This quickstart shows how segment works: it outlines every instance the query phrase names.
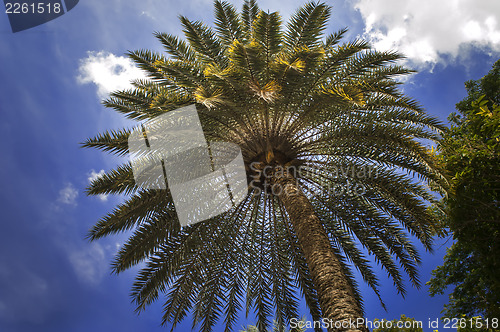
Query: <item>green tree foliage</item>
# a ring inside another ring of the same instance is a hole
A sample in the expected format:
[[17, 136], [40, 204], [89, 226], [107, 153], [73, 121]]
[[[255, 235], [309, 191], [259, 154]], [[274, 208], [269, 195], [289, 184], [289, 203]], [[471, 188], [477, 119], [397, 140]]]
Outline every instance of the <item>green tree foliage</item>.
[[[438, 139], [442, 125], [424, 112], [417, 102], [402, 94], [394, 77], [412, 72], [394, 63], [402, 57], [394, 52], [376, 52], [363, 40], [342, 42], [346, 29], [324, 36], [331, 9], [323, 3], [309, 3], [298, 9], [284, 26], [279, 14], [260, 10], [254, 0], [246, 0], [241, 13], [226, 1], [215, 1], [215, 28], [180, 16], [185, 39], [165, 33], [156, 33], [167, 54], [145, 50], [133, 51], [128, 54], [148, 75], [148, 79], [135, 81], [133, 89], [114, 92], [104, 104], [132, 119], [143, 120], [195, 103], [207, 141], [232, 142], [239, 145], [248, 171], [249, 193], [243, 202], [229, 211], [214, 218], [181, 228], [168, 190], [143, 190], [135, 184], [130, 163], [125, 163], [92, 182], [88, 194], [123, 194], [131, 196], [98, 222], [89, 233], [90, 240], [129, 230], [133, 232], [113, 261], [113, 272], [120, 273], [142, 262], [131, 296], [140, 311], [164, 294], [164, 322], [174, 327], [191, 312], [194, 326], [209, 332], [218, 321], [224, 321], [226, 330], [232, 330], [240, 312], [255, 312], [259, 331], [267, 329], [274, 314], [279, 327], [298, 316], [300, 296], [304, 298], [313, 319], [344, 320], [362, 316], [361, 301], [351, 269], [356, 268], [366, 283], [378, 294], [378, 280], [364, 252], [371, 254], [392, 279], [399, 293], [405, 294], [404, 273], [415, 287], [420, 285], [417, 269], [421, 257], [407, 235], [412, 235], [430, 250], [435, 217], [425, 207], [434, 199], [425, 184], [442, 188], [447, 182], [437, 169], [435, 160], [421, 141]], [[127, 141], [130, 129], [106, 131], [83, 144], [121, 156], [128, 154]], [[278, 185], [292, 190], [269, 191], [271, 185]], [[301, 172], [280, 171], [301, 166]], [[262, 169], [268, 169], [267, 176], [262, 176]]]
[[448, 198], [444, 200], [447, 217], [446, 221], [456, 241], [448, 251], [443, 265], [433, 271], [433, 277], [429, 282], [431, 295], [443, 293], [448, 286], [454, 286], [449, 302], [445, 307], [444, 314], [449, 317], [459, 317], [464, 314], [470, 317], [475, 314], [482, 314], [488, 317], [500, 317], [500, 231], [500, 59], [494, 65], [492, 70], [480, 80], [466, 82], [468, 96], [456, 106], [459, 113], [450, 115], [451, 127], [439, 145], [440, 157], [451, 178], [451, 186]]

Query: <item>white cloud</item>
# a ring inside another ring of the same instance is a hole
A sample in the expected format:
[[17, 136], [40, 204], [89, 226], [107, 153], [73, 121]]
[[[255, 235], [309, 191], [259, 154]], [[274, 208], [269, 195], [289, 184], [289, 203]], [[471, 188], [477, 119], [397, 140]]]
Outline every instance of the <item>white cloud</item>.
[[[88, 175], [88, 179], [89, 183], [97, 179], [105, 174], [105, 172], [102, 168], [99, 172], [96, 172], [93, 168]], [[97, 194], [97, 198], [103, 202], [106, 202], [108, 199], [108, 195], [103, 194], [99, 194], [98, 196]]]
[[59, 195], [57, 201], [64, 204], [72, 205], [76, 205], [76, 199], [78, 195], [78, 192], [74, 187], [72, 183], [68, 183], [64, 188], [59, 191]]
[[91, 286], [95, 286], [98, 285], [108, 270], [107, 265], [107, 256], [103, 247], [96, 243], [92, 243], [89, 248], [84, 250], [74, 251], [69, 254], [69, 259], [77, 276], [80, 280], [82, 282]]
[[117, 90], [126, 89], [131, 87], [131, 81], [135, 79], [145, 78], [143, 71], [135, 66], [135, 65], [129, 58], [122, 56], [117, 56], [109, 52], [102, 51], [98, 52], [88, 52], [87, 58], [82, 59], [79, 68], [80, 73], [77, 79], [79, 83], [83, 84], [94, 83], [98, 88], [97, 93], [99, 98], [104, 98], [108, 96], [110, 92]]
[[91, 182], [99, 178], [105, 174], [105, 172], [102, 168], [99, 172], [96, 172], [93, 168], [88, 175], [88, 181]]
[[496, 52], [500, 52], [500, 0], [443, 0], [439, 1], [425, 0], [356, 0], [355, 8], [359, 10], [365, 22], [365, 35], [377, 49], [394, 49], [404, 54], [417, 65], [433, 65], [444, 60], [441, 55], [447, 54], [454, 59], [460, 56], [465, 46], [475, 45], [476, 46], [487, 47]]
[[120, 248], [120, 243], [108, 241], [104, 241], [104, 244], [93, 242], [84, 246], [75, 247], [73, 242], [72, 244], [67, 243], [63, 244], [68, 256], [67, 256], [79, 281], [84, 284], [91, 287], [99, 286], [104, 278], [109, 274], [109, 259], [116, 254]]

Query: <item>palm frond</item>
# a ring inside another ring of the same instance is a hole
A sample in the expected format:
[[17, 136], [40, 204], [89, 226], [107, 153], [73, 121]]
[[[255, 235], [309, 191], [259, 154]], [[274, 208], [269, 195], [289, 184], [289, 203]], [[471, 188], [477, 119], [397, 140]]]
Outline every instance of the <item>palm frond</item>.
[[285, 34], [284, 42], [288, 49], [292, 50], [300, 46], [312, 47], [318, 45], [320, 37], [326, 28], [326, 25], [331, 13], [331, 8], [323, 3], [319, 3], [309, 2], [298, 10], [293, 14], [287, 27], [287, 31]]
[[218, 34], [219, 38], [223, 44], [227, 46], [232, 44], [236, 40], [242, 40], [242, 34], [239, 15], [233, 5], [225, 1], [216, 0], [214, 3], [215, 11], [215, 20], [216, 30]]
[[243, 24], [243, 28], [247, 35], [251, 33], [253, 23], [259, 12], [260, 11], [258, 6], [256, 0], [244, 0], [244, 2], [242, 10], [242, 15], [241, 13]]

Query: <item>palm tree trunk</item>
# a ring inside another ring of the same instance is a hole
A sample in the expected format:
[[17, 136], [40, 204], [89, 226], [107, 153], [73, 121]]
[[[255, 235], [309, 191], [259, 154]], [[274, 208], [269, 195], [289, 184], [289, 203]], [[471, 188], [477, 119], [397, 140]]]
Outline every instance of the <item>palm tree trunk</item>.
[[[287, 171], [280, 177], [276, 176], [274, 183], [282, 189], [278, 196], [288, 213], [298, 239], [299, 244], [304, 254], [308, 269], [317, 292], [323, 319], [327, 319], [330, 327], [327, 331], [369, 331], [363, 326], [356, 326], [357, 320], [363, 318], [363, 312], [355, 297], [352, 287], [343, 272], [343, 268], [337, 256], [333, 250], [326, 232], [319, 219], [314, 212], [310, 201], [298, 187], [295, 180]], [[337, 326], [344, 326], [347, 328], [335, 328], [331, 326], [337, 321]]]

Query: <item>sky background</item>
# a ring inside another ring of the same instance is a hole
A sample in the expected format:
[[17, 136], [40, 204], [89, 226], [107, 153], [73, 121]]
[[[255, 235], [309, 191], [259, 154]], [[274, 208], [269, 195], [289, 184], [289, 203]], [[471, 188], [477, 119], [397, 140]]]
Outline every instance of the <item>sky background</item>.
[[[165, 331], [160, 327], [162, 303], [158, 302], [137, 316], [128, 296], [137, 269], [118, 275], [110, 275], [110, 260], [127, 235], [113, 236], [91, 244], [85, 239], [88, 229], [123, 198], [117, 197], [88, 197], [83, 193], [90, 180], [115, 166], [119, 160], [96, 150], [81, 149], [78, 143], [106, 129], [119, 128], [132, 124], [99, 103], [110, 91], [127, 87], [128, 81], [142, 75], [123, 54], [128, 50], [147, 49], [161, 51], [160, 44], [153, 36], [154, 31], [182, 34], [178, 14], [213, 24], [212, 0], [166, 0], [82, 0], [70, 12], [46, 24], [18, 33], [12, 33], [6, 13], [0, 13], [0, 173], [2, 177], [0, 195], [1, 218], [0, 229], [0, 332], [132, 331]], [[345, 41], [361, 36], [371, 41], [375, 48], [399, 50], [407, 56], [406, 65], [419, 71], [403, 84], [404, 92], [418, 100], [430, 113], [443, 121], [466, 94], [463, 82], [484, 76], [500, 56], [500, 0], [346, 0], [327, 1], [334, 8], [327, 33], [350, 27]], [[362, 285], [366, 317], [395, 319], [404, 314], [422, 321], [426, 332], [428, 319], [436, 320], [448, 295], [430, 298], [425, 284], [419, 291], [407, 284], [408, 293], [405, 299], [399, 296], [385, 272], [379, 271], [382, 296], [389, 310], [385, 313], [372, 291]], [[423, 284], [430, 279], [430, 271], [440, 264], [449, 242], [437, 241], [434, 255], [422, 252], [421, 280]], [[267, 1], [259, 1], [260, 9], [281, 12], [284, 22], [304, 1]], [[191, 322], [187, 319], [176, 331], [190, 330]], [[254, 323], [254, 318], [245, 319], [243, 314], [239, 325]], [[240, 9], [243, 1], [230, 0]]]

